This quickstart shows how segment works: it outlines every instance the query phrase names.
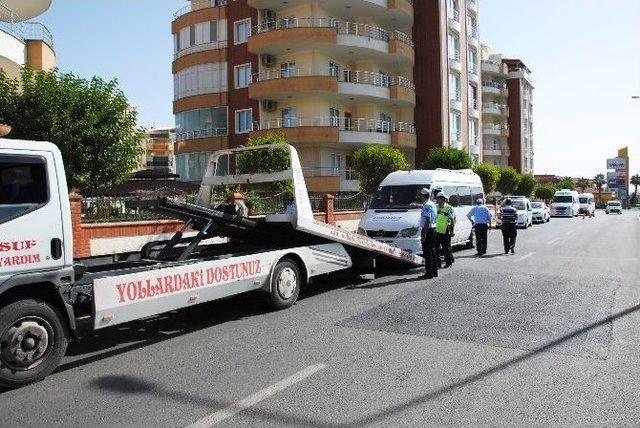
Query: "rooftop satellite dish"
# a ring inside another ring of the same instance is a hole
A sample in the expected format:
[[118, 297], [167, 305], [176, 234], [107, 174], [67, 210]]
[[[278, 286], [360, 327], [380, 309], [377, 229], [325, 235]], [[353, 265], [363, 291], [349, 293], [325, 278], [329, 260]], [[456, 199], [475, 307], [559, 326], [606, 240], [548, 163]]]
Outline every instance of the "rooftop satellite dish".
[[[15, 13], [20, 20], [24, 21], [32, 19], [40, 15], [49, 9], [52, 0], [0, 0], [0, 9], [6, 8]], [[8, 20], [4, 13], [0, 13], [0, 20]]]

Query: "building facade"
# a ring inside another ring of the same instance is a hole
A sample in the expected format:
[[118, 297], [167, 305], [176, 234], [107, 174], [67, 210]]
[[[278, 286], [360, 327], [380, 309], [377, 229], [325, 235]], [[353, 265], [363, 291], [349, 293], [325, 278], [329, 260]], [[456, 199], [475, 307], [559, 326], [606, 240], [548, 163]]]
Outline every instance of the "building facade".
[[[243, 145], [248, 138], [273, 133], [284, 135], [299, 152], [309, 189], [313, 192], [357, 191], [359, 184], [353, 166], [352, 153], [357, 147], [371, 143], [390, 145], [401, 150], [412, 166], [421, 164], [428, 150], [433, 147], [450, 146], [467, 150], [477, 163], [482, 156], [477, 143], [481, 127], [477, 8], [475, 0], [443, 0], [415, 3], [409, 0], [326, 0], [322, 2], [262, 0], [194, 0], [177, 13], [171, 26], [174, 37], [174, 113], [176, 117], [176, 171], [185, 180], [197, 180], [203, 175], [205, 161], [213, 150]], [[432, 23], [437, 23], [438, 33], [437, 41], [432, 40]], [[435, 62], [438, 73], [431, 72]]]
[[160, 172], [169, 173], [175, 172], [174, 152], [175, 134], [175, 129], [172, 127], [166, 127], [162, 128], [151, 128], [146, 131], [142, 144], [143, 151], [140, 158], [139, 165], [139, 169], [148, 169]]
[[482, 113], [483, 120], [482, 139], [483, 161], [495, 166], [508, 166], [510, 154], [509, 133], [509, 113], [508, 100], [509, 94], [507, 85], [508, 67], [502, 61], [502, 55], [491, 53], [488, 47], [483, 45], [481, 51], [482, 92], [483, 96]]
[[28, 1], [10, 0], [0, 0], [0, 67], [9, 77], [14, 78], [19, 76], [22, 67], [27, 66], [37, 70], [52, 70], [56, 65], [56, 59], [52, 35], [42, 23], [27, 21], [44, 13], [50, 6], [52, 0], [32, 0]]
[[420, 165], [430, 150], [437, 147], [452, 147], [464, 150], [471, 156], [474, 165], [482, 160], [482, 152], [480, 145], [482, 122], [480, 111], [482, 100], [480, 73], [480, 58], [478, 6], [477, 0], [434, 0], [414, 2], [415, 16], [413, 35], [416, 48], [416, 65], [414, 71], [417, 100], [415, 115], [418, 119], [417, 124], [417, 136], [416, 165]]
[[488, 47], [482, 45], [482, 73], [483, 99], [482, 111], [483, 121], [483, 147], [484, 161], [497, 166], [511, 166], [522, 173], [534, 173], [533, 125], [532, 117], [533, 109], [532, 97], [533, 93], [533, 86], [530, 71], [521, 60], [503, 58], [501, 54], [491, 53]]

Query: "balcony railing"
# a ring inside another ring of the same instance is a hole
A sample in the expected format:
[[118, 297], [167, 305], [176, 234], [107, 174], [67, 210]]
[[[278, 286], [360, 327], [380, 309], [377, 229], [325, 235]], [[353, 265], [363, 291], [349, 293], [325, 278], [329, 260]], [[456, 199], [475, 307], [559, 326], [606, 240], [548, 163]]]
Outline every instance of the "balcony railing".
[[53, 36], [46, 26], [38, 22], [24, 22], [20, 16], [20, 15], [0, 3], [0, 29], [23, 42], [26, 40], [41, 40], [43, 41], [53, 48], [54, 47]]
[[201, 138], [222, 137], [228, 135], [228, 128], [204, 128], [206, 129], [187, 131], [182, 131], [184, 132], [177, 131], [175, 135], [176, 141], [180, 141]]
[[265, 130], [302, 127], [337, 127], [340, 131], [349, 132], [369, 132], [382, 133], [403, 132], [415, 134], [415, 125], [404, 122], [395, 122], [376, 119], [358, 118], [332, 117], [317, 117], [313, 118], [281, 118], [263, 121], [254, 123], [254, 130]]
[[253, 75], [253, 82], [258, 82], [278, 79], [282, 79], [300, 77], [320, 77], [327, 76], [334, 77], [340, 82], [346, 83], [363, 84], [381, 87], [402, 86], [415, 91], [415, 85], [411, 80], [402, 76], [391, 76], [381, 73], [358, 70], [337, 70], [328, 68], [320, 69], [288, 68], [289, 69], [265, 71]]
[[478, 109], [478, 101], [475, 99], [469, 99], [469, 104], [468, 102], [469, 109], [476, 110]]
[[176, 59], [189, 54], [203, 51], [208, 50], [218, 49], [222, 49], [227, 47], [227, 40], [221, 41], [213, 41], [197, 44], [178, 51], [174, 53], [174, 59]]
[[451, 52], [450, 51], [449, 59], [452, 60], [459, 62], [460, 62], [460, 52], [459, 50], [455, 50]]
[[498, 89], [506, 89], [507, 87], [508, 86], [504, 83], [492, 81], [483, 81], [482, 84], [483, 87]]
[[[227, 0], [210, 0], [208, 1], [200, 1], [198, 4], [198, 9], [204, 8], [208, 7], [223, 6], [227, 4]], [[193, 10], [198, 10], [193, 8], [191, 3], [182, 7], [175, 12], [173, 16], [174, 20], [192, 11]]]
[[509, 107], [505, 104], [495, 103], [483, 103], [482, 106], [482, 108], [487, 110], [492, 109], [501, 110], [506, 109]]
[[254, 35], [271, 31], [296, 28], [335, 28], [338, 34], [343, 35], [352, 35], [370, 38], [387, 42], [394, 40], [398, 40], [413, 47], [412, 37], [399, 31], [390, 32], [386, 30], [372, 25], [342, 21], [332, 18], [299, 18], [293, 17], [291, 18], [267, 20], [258, 25], [253, 27], [252, 32]]
[[508, 125], [504, 124], [485, 124], [482, 128], [486, 131], [495, 131], [500, 132], [508, 129]]
[[304, 176], [309, 177], [328, 177], [335, 176], [339, 177], [344, 180], [358, 180], [359, 178], [357, 173], [355, 169], [349, 168], [345, 169], [332, 167], [312, 167], [310, 168], [302, 168]]
[[453, 21], [459, 23], [460, 21], [460, 11], [454, 9], [449, 13], [448, 18]]
[[455, 89], [450, 91], [450, 100], [460, 102], [461, 100], [461, 92], [459, 89]]

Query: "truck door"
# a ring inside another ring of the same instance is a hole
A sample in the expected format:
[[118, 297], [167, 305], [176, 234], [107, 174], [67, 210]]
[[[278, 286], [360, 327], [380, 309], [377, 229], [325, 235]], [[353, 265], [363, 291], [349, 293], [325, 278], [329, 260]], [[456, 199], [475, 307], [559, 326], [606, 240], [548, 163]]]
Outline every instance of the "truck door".
[[63, 223], [54, 156], [51, 152], [19, 150], [3, 150], [0, 154], [0, 276], [11, 274], [60, 268], [64, 265]]

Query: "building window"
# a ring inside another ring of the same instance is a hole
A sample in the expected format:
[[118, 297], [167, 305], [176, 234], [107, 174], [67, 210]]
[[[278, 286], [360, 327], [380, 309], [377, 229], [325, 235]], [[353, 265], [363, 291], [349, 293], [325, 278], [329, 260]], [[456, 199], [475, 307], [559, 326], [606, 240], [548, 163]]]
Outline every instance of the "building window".
[[469, 144], [472, 145], [477, 145], [478, 143], [478, 130], [479, 128], [478, 121], [473, 119], [469, 121]]
[[298, 75], [298, 71], [296, 67], [296, 63], [294, 62], [285, 62], [280, 65], [280, 77], [282, 78], [286, 78], [295, 77]]
[[251, 82], [251, 63], [240, 65], [235, 67], [235, 87], [236, 89], [248, 87]]
[[448, 52], [449, 58], [456, 61], [460, 61], [460, 39], [457, 35], [449, 33], [448, 36]]
[[235, 130], [236, 134], [249, 133], [252, 129], [252, 109], [246, 109], [242, 110], [237, 110], [235, 113]]
[[241, 44], [247, 42], [251, 34], [251, 18], [238, 21], [234, 22], [234, 38], [235, 44]]
[[198, 65], [181, 70], [174, 75], [174, 100], [186, 97], [211, 93], [227, 92], [227, 64], [226, 63], [213, 63]]
[[456, 73], [449, 73], [449, 81], [450, 99], [454, 101], [461, 101], [461, 82], [460, 75]]
[[282, 127], [294, 127], [298, 126], [297, 115], [297, 108], [284, 108], [281, 112], [282, 123]]
[[460, 113], [456, 112], [450, 112], [450, 138], [451, 142], [456, 142], [460, 141], [461, 127], [461, 117]]
[[190, 110], [178, 113], [175, 117], [176, 121], [176, 140], [178, 141], [190, 139], [225, 136], [228, 134], [227, 129], [228, 125], [227, 110], [227, 106], [212, 107]]
[[476, 86], [475, 85], [469, 84], [468, 90], [468, 94], [469, 108], [472, 109], [477, 109], [479, 108], [478, 103], [478, 91]]

